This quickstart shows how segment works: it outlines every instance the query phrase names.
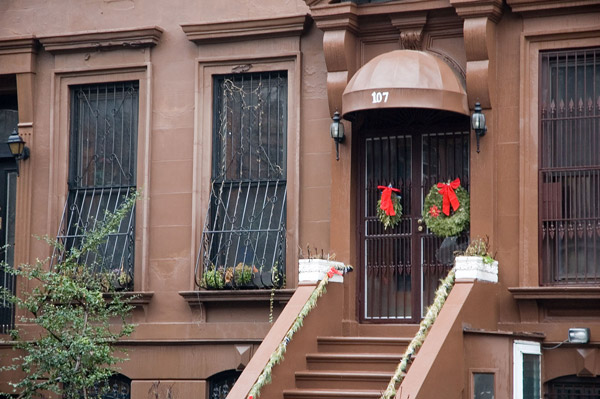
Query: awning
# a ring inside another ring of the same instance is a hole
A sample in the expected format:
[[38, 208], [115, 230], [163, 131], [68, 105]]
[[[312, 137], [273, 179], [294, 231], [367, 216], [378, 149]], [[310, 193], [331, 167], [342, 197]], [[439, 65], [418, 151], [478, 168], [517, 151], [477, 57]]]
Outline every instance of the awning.
[[457, 75], [447, 63], [437, 56], [422, 51], [404, 50], [397, 50], [377, 56], [358, 70], [347, 85], [343, 93], [342, 102], [344, 117], [351, 117], [354, 112], [365, 110], [391, 108], [422, 108], [444, 110], [469, 115], [466, 91]]

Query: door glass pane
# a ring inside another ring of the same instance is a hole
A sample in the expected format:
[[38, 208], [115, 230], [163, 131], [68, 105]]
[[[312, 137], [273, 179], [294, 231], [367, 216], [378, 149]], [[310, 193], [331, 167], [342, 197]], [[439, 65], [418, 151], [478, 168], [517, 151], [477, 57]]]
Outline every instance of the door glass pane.
[[523, 353], [523, 399], [540, 399], [540, 356], [535, 354], [527, 354]]
[[[364, 273], [365, 319], [400, 319], [412, 317], [412, 279], [411, 216], [412, 212], [410, 200], [411, 195], [412, 151], [412, 138], [408, 136], [389, 136], [366, 139], [365, 153], [366, 179], [364, 183], [365, 190], [364, 194], [365, 264]], [[403, 216], [399, 224], [392, 228], [385, 229], [377, 216], [377, 204], [382, 192], [376, 187], [390, 185], [400, 190], [401, 201]]]

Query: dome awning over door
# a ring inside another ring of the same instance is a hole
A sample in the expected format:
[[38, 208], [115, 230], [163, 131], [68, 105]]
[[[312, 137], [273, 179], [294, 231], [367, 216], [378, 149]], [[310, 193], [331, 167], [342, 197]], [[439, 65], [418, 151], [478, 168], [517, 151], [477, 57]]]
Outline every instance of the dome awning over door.
[[343, 93], [342, 102], [344, 117], [350, 117], [352, 113], [364, 110], [392, 108], [423, 108], [449, 111], [469, 115], [466, 90], [458, 77], [451, 67], [440, 58], [426, 52], [410, 50], [396, 50], [378, 56], [368, 62], [358, 70], [347, 85]]

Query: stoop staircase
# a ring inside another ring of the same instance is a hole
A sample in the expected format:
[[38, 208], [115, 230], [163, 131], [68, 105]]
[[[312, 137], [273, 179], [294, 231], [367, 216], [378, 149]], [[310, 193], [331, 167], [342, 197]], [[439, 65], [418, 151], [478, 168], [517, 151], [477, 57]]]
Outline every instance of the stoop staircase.
[[363, 336], [351, 337], [335, 337], [325, 336], [317, 337], [318, 353], [306, 353], [306, 369], [295, 373], [295, 389], [283, 390], [283, 399], [316, 399], [339, 398], [366, 399], [378, 399], [386, 388], [413, 335], [405, 334], [401, 337], [367, 337]]

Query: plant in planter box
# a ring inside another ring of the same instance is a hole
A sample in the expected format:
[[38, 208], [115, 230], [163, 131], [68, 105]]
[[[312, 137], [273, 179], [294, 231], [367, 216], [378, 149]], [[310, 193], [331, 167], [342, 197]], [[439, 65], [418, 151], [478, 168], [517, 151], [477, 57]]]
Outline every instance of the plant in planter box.
[[220, 289], [244, 286], [251, 284], [254, 274], [259, 271], [256, 267], [239, 262], [238, 266], [223, 268], [212, 265], [202, 273], [201, 286], [208, 289]]
[[464, 252], [458, 252], [455, 261], [456, 278], [476, 279], [496, 283], [498, 280], [498, 263], [491, 254], [489, 248], [489, 240], [486, 236], [486, 240], [480, 238], [472, 240]]

